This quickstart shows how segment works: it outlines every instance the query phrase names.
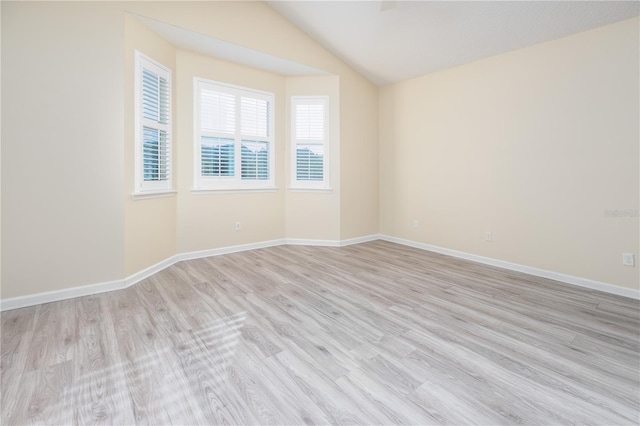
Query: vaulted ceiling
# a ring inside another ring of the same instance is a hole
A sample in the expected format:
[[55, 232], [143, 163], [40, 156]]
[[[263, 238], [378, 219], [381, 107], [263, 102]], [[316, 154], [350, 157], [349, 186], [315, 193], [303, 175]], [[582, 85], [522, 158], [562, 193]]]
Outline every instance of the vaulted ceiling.
[[640, 3], [636, 1], [376, 1], [266, 1], [270, 6], [374, 83], [381, 86], [539, 43], [548, 41], [640, 15]]

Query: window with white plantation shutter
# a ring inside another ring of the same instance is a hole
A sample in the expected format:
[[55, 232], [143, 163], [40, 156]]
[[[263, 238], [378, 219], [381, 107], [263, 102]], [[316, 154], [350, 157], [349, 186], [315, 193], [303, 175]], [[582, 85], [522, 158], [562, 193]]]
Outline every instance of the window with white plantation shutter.
[[195, 149], [196, 155], [195, 168], [195, 190], [205, 190], [265, 189], [274, 187], [273, 128], [273, 94], [196, 78], [194, 80], [195, 112]]
[[135, 123], [136, 147], [135, 172], [135, 185], [134, 194], [165, 192], [171, 191], [172, 187], [171, 171], [171, 71], [153, 60], [136, 51], [135, 61], [136, 65]]
[[328, 97], [324, 96], [295, 96], [291, 98], [292, 128], [292, 160], [291, 187], [297, 189], [329, 189], [328, 168], [328, 124], [329, 120]]

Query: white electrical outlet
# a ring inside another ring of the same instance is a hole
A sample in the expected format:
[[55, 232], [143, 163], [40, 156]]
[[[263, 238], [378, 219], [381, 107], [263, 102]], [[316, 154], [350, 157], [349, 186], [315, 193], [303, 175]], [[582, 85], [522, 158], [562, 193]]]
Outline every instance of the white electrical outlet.
[[492, 242], [492, 233], [491, 231], [487, 231], [486, 233], [485, 231], [485, 241], [488, 242]]
[[240, 231], [241, 229], [241, 221], [240, 223], [239, 221], [235, 223], [235, 229], [236, 231]]
[[635, 266], [635, 262], [634, 255], [633, 253], [623, 253], [623, 265], [626, 266]]
[[414, 219], [413, 222], [413, 228], [419, 228], [419, 221], [416, 219]]

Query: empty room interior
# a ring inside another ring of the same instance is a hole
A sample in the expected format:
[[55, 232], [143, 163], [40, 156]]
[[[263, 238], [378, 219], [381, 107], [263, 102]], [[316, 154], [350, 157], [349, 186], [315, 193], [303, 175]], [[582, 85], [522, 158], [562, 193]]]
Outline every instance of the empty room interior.
[[540, 424], [638, 425], [640, 421], [640, 3], [633, 1], [470, 1], [112, 1], [1, 1], [1, 353], [0, 424], [46, 424], [364, 424]]

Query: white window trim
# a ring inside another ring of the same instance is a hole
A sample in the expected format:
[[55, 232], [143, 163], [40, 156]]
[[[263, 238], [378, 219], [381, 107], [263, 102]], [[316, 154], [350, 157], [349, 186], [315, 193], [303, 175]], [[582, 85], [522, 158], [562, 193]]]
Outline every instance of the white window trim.
[[307, 187], [303, 188], [297, 187], [290, 187], [287, 189], [291, 192], [306, 192], [325, 193], [329, 193], [333, 192], [333, 189], [329, 187], [325, 188], [317, 188]]
[[207, 189], [191, 189], [191, 193], [195, 195], [202, 195], [224, 193], [260, 193], [277, 192], [279, 188], [273, 187], [267, 188], [256, 188], [234, 189], [213, 189], [215, 190]]
[[[132, 196], [134, 200], [138, 199], [155, 198], [163, 196], [170, 196], [174, 194], [173, 185], [172, 124], [173, 124], [172, 109], [172, 95], [173, 85], [171, 69], [167, 68], [156, 61], [136, 50], [135, 53], [135, 65], [134, 88], [135, 92], [134, 101], [134, 118], [135, 134], [134, 138], [135, 152], [134, 159], [135, 163], [134, 180], [134, 190]], [[164, 77], [168, 83], [168, 124], [161, 127], [166, 131], [169, 157], [169, 175], [168, 180], [162, 181], [145, 181], [143, 177], [143, 152], [142, 129], [145, 121], [142, 116], [141, 110], [142, 100], [142, 70], [145, 68]]]
[[[291, 115], [290, 148], [291, 146], [290, 185], [289, 190], [293, 192], [329, 192], [332, 190], [330, 184], [330, 107], [329, 96], [292, 96], [290, 105]], [[324, 104], [324, 139], [322, 143], [323, 147], [323, 181], [300, 181], [296, 179], [297, 161], [297, 147], [298, 143], [310, 143], [307, 141], [297, 140], [296, 135], [296, 105], [315, 104]]]
[[[275, 186], [275, 95], [272, 93], [201, 78], [194, 76], [194, 186], [191, 192], [203, 194], [223, 192], [268, 192], [278, 190]], [[201, 138], [202, 134], [200, 121], [201, 117], [200, 111], [201, 107], [200, 96], [201, 89], [205, 87], [236, 95], [236, 131], [234, 135], [220, 133], [220, 137], [233, 138], [235, 142], [234, 156], [235, 172], [233, 177], [215, 177], [201, 176]], [[242, 135], [240, 129], [241, 124], [238, 116], [241, 110], [240, 105], [240, 99], [242, 95], [255, 97], [259, 99], [268, 100], [270, 104], [269, 127], [270, 131], [268, 137], [259, 139], [269, 141], [269, 180], [242, 180], [241, 173], [241, 140], [255, 138], [255, 136]]]
[[131, 198], [134, 200], [150, 199], [157, 198], [161, 198], [174, 196], [178, 192], [174, 190], [167, 190], [165, 191], [159, 191], [140, 193], [135, 193], [131, 194]]

